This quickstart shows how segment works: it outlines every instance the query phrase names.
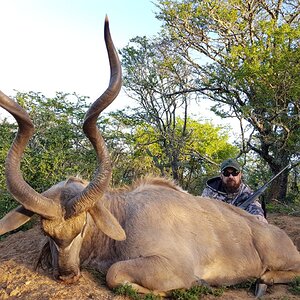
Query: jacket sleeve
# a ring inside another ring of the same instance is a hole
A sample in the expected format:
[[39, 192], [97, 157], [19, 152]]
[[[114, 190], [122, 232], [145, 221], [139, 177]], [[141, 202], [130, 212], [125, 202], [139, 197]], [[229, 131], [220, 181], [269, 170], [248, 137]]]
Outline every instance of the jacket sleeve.
[[[256, 216], [258, 219], [267, 223], [267, 221], [264, 216], [264, 212], [261, 205], [259, 201], [255, 200], [254, 202], [250, 203], [247, 207], [243, 208], [246, 211], [251, 214]], [[239, 207], [243, 202], [247, 200], [248, 197], [252, 194], [252, 190], [246, 185], [244, 183], [244, 186], [241, 195], [235, 200], [234, 205]]]
[[259, 220], [267, 222], [267, 220], [265, 219], [263, 210], [259, 201], [254, 201], [254, 202], [248, 205], [245, 209], [249, 213], [257, 216]]
[[210, 189], [208, 188], [204, 188], [204, 189], [201, 195], [203, 197], [211, 197], [212, 195], [210, 194], [212, 194]]

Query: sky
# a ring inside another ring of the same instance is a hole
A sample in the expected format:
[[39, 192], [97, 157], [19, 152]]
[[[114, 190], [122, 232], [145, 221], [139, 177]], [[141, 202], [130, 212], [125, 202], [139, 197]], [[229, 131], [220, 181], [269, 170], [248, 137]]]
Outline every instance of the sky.
[[[112, 38], [117, 49], [121, 49], [129, 43], [130, 39], [139, 36], [153, 37], [159, 33], [161, 24], [155, 17], [156, 8], [155, 4], [156, 0], [0, 0], [0, 40], [0, 90], [9, 96], [14, 96], [16, 91], [25, 92], [33, 91], [40, 92], [47, 97], [53, 97], [56, 92], [76, 93], [81, 96], [89, 96], [91, 101], [98, 98], [104, 91], [108, 85], [109, 79], [109, 67], [103, 34], [105, 15], [109, 18]], [[130, 105], [130, 100], [122, 89], [120, 94], [108, 110], [113, 110]], [[207, 105], [203, 102], [202, 107], [197, 107], [196, 112], [199, 108], [199, 117], [213, 119], [215, 125], [225, 122], [213, 116]], [[8, 114], [0, 107], [0, 119]]]
[[156, 6], [149, 0], [0, 0], [0, 36], [1, 40], [0, 53], [0, 88], [6, 95], [15, 95], [15, 90], [25, 92], [31, 91], [39, 92], [49, 97], [54, 96], [56, 91], [73, 92], [95, 99], [106, 89], [109, 79], [109, 66], [104, 41], [103, 32], [105, 15], [109, 17], [111, 34], [116, 48], [120, 49], [127, 45], [130, 39], [136, 36], [154, 36], [160, 29], [160, 23], [155, 17]]

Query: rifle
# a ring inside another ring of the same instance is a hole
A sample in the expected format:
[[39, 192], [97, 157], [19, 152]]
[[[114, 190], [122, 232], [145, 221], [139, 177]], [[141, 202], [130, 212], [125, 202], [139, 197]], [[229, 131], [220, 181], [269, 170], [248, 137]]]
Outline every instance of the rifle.
[[276, 178], [284, 171], [290, 166], [288, 165], [285, 167], [279, 172], [274, 176], [266, 183], [256, 191], [249, 196], [242, 204], [238, 206], [239, 208], [244, 209], [250, 204], [256, 200], [267, 188], [270, 183]]

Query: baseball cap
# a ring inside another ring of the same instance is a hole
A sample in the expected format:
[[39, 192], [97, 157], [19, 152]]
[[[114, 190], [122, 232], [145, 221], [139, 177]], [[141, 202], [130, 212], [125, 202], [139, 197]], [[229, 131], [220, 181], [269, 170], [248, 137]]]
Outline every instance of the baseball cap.
[[227, 168], [232, 168], [240, 172], [241, 170], [241, 168], [237, 161], [233, 159], [228, 159], [223, 162], [222, 161], [221, 167], [221, 171], [222, 171]]

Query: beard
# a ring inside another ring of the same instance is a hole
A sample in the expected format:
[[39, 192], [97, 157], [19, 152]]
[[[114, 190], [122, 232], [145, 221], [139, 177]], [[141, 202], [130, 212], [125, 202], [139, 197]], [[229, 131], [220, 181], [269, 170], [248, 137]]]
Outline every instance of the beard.
[[229, 193], [233, 193], [237, 192], [240, 186], [241, 180], [237, 180], [230, 178], [228, 178], [226, 182], [226, 184], [224, 184], [224, 186], [225, 190]]

